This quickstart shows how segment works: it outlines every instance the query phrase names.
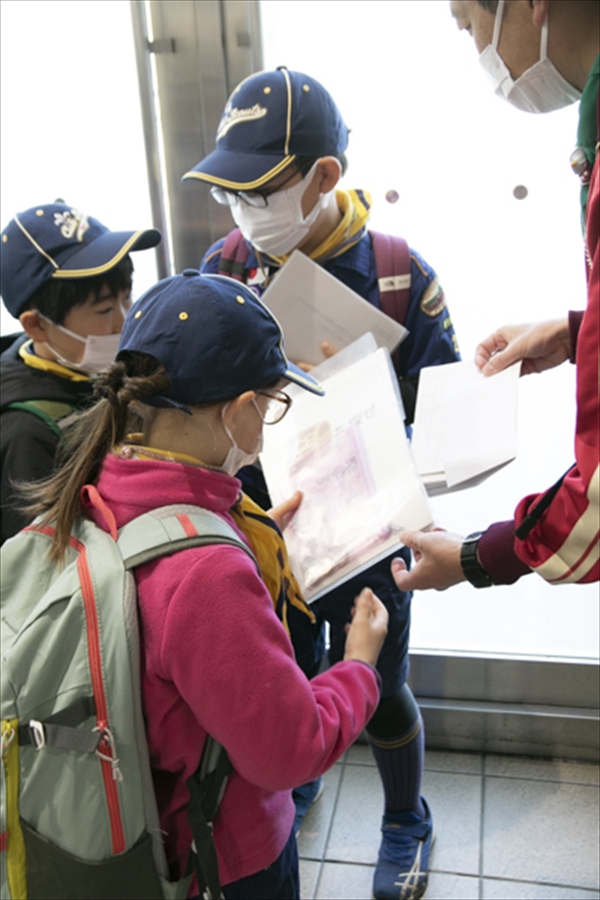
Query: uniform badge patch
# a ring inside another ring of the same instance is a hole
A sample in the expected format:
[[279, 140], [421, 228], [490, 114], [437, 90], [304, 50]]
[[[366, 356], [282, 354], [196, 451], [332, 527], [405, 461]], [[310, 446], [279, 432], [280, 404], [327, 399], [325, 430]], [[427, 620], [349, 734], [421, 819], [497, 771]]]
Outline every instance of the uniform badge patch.
[[226, 109], [218, 127], [216, 138], [217, 143], [234, 125], [244, 122], [260, 119], [267, 115], [268, 110], [258, 103], [251, 107], [245, 109], [231, 108]]
[[421, 310], [427, 315], [431, 317], [437, 316], [446, 306], [446, 302], [444, 292], [436, 276], [428, 286], [423, 295], [420, 304]]
[[64, 238], [68, 239], [75, 237], [78, 242], [82, 242], [85, 233], [89, 228], [88, 216], [76, 209], [72, 209], [68, 212], [54, 214], [54, 224], [59, 227], [61, 233]]

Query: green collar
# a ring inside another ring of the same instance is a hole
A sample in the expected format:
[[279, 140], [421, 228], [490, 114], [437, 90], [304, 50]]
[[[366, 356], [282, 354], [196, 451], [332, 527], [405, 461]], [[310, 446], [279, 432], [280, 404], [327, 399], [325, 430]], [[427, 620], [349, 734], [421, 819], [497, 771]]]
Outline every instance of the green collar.
[[[577, 135], [577, 146], [584, 150], [591, 169], [593, 167], [596, 155], [596, 149], [598, 138], [596, 116], [596, 109], [598, 93], [600, 85], [600, 53], [596, 58], [591, 69], [580, 101], [579, 120]], [[585, 221], [585, 215], [589, 186], [584, 184], [581, 189], [582, 225]]]

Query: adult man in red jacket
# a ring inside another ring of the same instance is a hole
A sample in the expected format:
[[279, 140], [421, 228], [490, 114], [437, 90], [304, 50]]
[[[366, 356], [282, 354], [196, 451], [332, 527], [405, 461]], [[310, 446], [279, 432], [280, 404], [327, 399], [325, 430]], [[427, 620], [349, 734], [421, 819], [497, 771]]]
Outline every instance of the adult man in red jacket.
[[570, 314], [562, 321], [531, 325], [502, 327], [479, 345], [475, 361], [488, 376], [521, 359], [523, 374], [545, 370], [569, 359], [577, 365], [575, 464], [554, 486], [544, 493], [530, 495], [519, 502], [512, 521], [496, 523], [466, 539], [444, 532], [406, 533], [401, 537], [413, 551], [416, 563], [410, 573], [402, 560], [394, 560], [392, 568], [397, 585], [403, 590], [434, 588], [441, 590], [466, 579], [476, 587], [512, 583], [532, 570], [553, 584], [598, 582], [599, 578], [599, 496], [600, 492], [598, 347], [600, 291], [600, 173], [598, 160], [600, 55], [600, 3], [590, 0], [451, 0], [451, 10], [459, 28], [472, 35], [482, 64], [494, 86], [495, 93], [526, 112], [548, 112], [580, 99], [579, 145], [570, 162], [581, 179], [588, 293], [586, 312]]

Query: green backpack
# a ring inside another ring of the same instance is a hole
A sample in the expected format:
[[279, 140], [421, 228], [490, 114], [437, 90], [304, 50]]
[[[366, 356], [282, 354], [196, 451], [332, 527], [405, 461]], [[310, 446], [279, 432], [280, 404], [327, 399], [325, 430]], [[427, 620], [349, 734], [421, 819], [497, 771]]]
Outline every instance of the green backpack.
[[50, 562], [47, 553], [54, 529], [34, 523], [3, 545], [0, 605], [2, 632], [2, 746], [0, 822], [1, 838], [1, 897], [10, 900], [26, 898], [147, 898], [160, 900], [185, 897], [195, 870], [201, 896], [212, 899], [221, 895], [215, 850], [211, 826], [232, 767], [223, 748], [208, 738], [198, 772], [186, 782], [191, 796], [188, 815], [194, 839], [185, 878], [170, 883], [152, 780], [141, 701], [139, 644], [136, 587], [132, 569], [143, 563], [194, 546], [225, 543], [240, 547], [255, 560], [250, 550], [218, 515], [196, 507], [183, 505], [158, 508], [121, 527], [116, 540], [85, 516], [75, 521], [63, 567]]

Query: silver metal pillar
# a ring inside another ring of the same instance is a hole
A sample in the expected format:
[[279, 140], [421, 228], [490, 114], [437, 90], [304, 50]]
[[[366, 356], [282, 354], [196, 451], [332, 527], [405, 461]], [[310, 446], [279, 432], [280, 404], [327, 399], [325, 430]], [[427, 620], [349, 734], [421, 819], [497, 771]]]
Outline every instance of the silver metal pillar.
[[[197, 181], [182, 183], [181, 177], [214, 148], [216, 129], [229, 94], [239, 81], [263, 66], [258, 0], [131, 0], [132, 12], [153, 209], [157, 227], [170, 232], [173, 269], [178, 272], [187, 267], [196, 267], [209, 245], [232, 228], [230, 212], [210, 199], [207, 186]], [[154, 66], [157, 95], [152, 88], [152, 66]]]

